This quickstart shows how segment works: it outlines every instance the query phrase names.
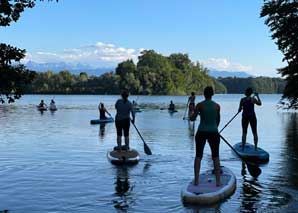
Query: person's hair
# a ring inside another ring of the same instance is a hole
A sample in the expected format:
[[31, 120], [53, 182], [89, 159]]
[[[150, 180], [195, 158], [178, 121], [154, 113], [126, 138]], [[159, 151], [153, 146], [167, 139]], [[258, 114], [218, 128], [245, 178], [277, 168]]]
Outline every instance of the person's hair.
[[127, 89], [123, 89], [121, 93], [122, 98], [126, 101], [128, 100], [129, 93]]
[[191, 95], [194, 96], [196, 94], [193, 92], [191, 92]]
[[250, 96], [253, 92], [253, 89], [250, 87], [245, 90], [245, 94], [246, 96]]
[[101, 102], [100, 105], [103, 109], [104, 105], [103, 102], [102, 104]]
[[205, 86], [204, 93], [205, 98], [210, 98], [214, 95], [214, 91], [212, 87], [211, 86], [207, 86], [206, 88]]

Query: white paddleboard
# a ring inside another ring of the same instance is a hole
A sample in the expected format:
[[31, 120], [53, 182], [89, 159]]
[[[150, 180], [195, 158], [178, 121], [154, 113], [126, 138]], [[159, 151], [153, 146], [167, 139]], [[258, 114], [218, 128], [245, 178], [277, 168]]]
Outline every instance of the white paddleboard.
[[107, 157], [109, 161], [113, 164], [119, 165], [124, 164], [137, 164], [139, 161], [139, 154], [135, 149], [132, 149], [128, 150], [112, 150], [107, 152]]
[[233, 194], [236, 188], [236, 178], [232, 171], [225, 167], [221, 167], [221, 186], [216, 186], [215, 176], [212, 169], [201, 173], [199, 179], [199, 183], [196, 187], [191, 181], [185, 188], [183, 188], [181, 192], [181, 196], [183, 203], [188, 204], [209, 205], [214, 204], [220, 202], [229, 197]]

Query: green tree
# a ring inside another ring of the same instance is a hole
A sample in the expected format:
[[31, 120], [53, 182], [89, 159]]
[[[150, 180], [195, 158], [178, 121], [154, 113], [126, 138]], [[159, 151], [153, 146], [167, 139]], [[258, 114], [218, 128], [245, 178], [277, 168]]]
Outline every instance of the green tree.
[[287, 62], [287, 66], [283, 68], [278, 69], [279, 73], [286, 78], [286, 84], [285, 88], [283, 92], [283, 98], [289, 101], [288, 108], [298, 109], [298, 29], [298, 0], [264, 0], [264, 4], [261, 11], [261, 17], [265, 17], [265, 23], [270, 29], [272, 33], [271, 37], [275, 41], [277, 45], [279, 50], [285, 55], [283, 60]]
[[[26, 85], [31, 83], [36, 73], [30, 71], [26, 69], [24, 65], [20, 64], [20, 60], [24, 58], [26, 51], [0, 42], [0, 102], [3, 103], [5, 102], [3, 95], [8, 99], [8, 103], [11, 103], [20, 98], [24, 91]], [[27, 8], [33, 8], [35, 5], [35, 0], [0, 0], [0, 26], [5, 27], [10, 26], [10, 23], [18, 21], [22, 12]], [[13, 64], [17, 61], [17, 65]]]
[[[25, 51], [2, 43], [0, 46], [0, 100], [3, 104], [5, 101], [3, 95], [8, 99], [8, 103], [12, 103], [15, 99], [19, 99], [23, 93], [24, 89], [27, 84], [31, 83], [36, 73], [31, 71], [27, 70], [24, 65], [18, 63], [22, 59], [25, 57]], [[17, 63], [15, 66], [13, 63]]]

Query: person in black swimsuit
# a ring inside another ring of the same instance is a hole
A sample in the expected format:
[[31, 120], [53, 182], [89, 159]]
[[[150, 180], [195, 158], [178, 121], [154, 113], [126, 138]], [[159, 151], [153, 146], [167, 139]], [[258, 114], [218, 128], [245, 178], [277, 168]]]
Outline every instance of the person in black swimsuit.
[[103, 102], [102, 104], [101, 102], [99, 106], [98, 109], [99, 107], [100, 120], [105, 119], [107, 119], [106, 115], [104, 114], [107, 113], [109, 114], [104, 106]]
[[240, 100], [239, 108], [238, 112], [241, 112], [243, 109], [242, 116], [242, 150], [244, 150], [246, 139], [248, 126], [250, 123], [251, 129], [254, 137], [254, 141], [255, 151], [257, 148], [258, 141], [257, 126], [257, 122], [256, 115], [254, 110], [254, 106], [255, 104], [260, 106], [263, 104], [262, 103], [259, 97], [258, 93], [254, 93], [254, 95], [252, 98], [251, 96], [253, 93], [253, 89], [251, 88], [247, 88], [245, 92], [245, 97]]

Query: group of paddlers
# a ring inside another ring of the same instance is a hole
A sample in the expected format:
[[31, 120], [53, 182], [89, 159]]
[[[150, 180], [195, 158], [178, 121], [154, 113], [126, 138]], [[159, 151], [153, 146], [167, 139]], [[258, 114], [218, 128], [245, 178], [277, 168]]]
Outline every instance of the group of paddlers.
[[[214, 166], [214, 171], [216, 178], [216, 186], [221, 186], [220, 177], [220, 168], [219, 151], [220, 135], [218, 131], [218, 127], [220, 122], [220, 105], [211, 99], [214, 94], [214, 90], [211, 86], [207, 86], [203, 92], [205, 100], [202, 101], [195, 105], [195, 94], [193, 91], [187, 102], [189, 112], [188, 115], [190, 121], [195, 121], [198, 115], [200, 115], [200, 123], [195, 137], [196, 147], [196, 154], [194, 162], [194, 185], [199, 185], [199, 177], [201, 161], [203, 154], [204, 147], [207, 140], [211, 149]], [[117, 100], [115, 106], [116, 112], [115, 123], [117, 131], [117, 150], [129, 150], [129, 136], [130, 122], [135, 123], [135, 105], [128, 100], [129, 93], [128, 90], [123, 90], [121, 94], [121, 98]], [[245, 95], [240, 101], [238, 112], [239, 114], [242, 110], [242, 147], [244, 150], [246, 140], [248, 125], [250, 124], [254, 138], [255, 149], [257, 149], [258, 140], [257, 129], [257, 121], [254, 109], [254, 105], [260, 105], [262, 104], [258, 94], [253, 92], [253, 88], [246, 88]], [[105, 108], [102, 102], [99, 107], [100, 119], [106, 119], [105, 114], [106, 112], [110, 115]], [[169, 110], [174, 110], [175, 106], [172, 100], [169, 106]], [[124, 136], [125, 146], [121, 145], [122, 134]], [[130, 116], [131, 113], [132, 119]]]

